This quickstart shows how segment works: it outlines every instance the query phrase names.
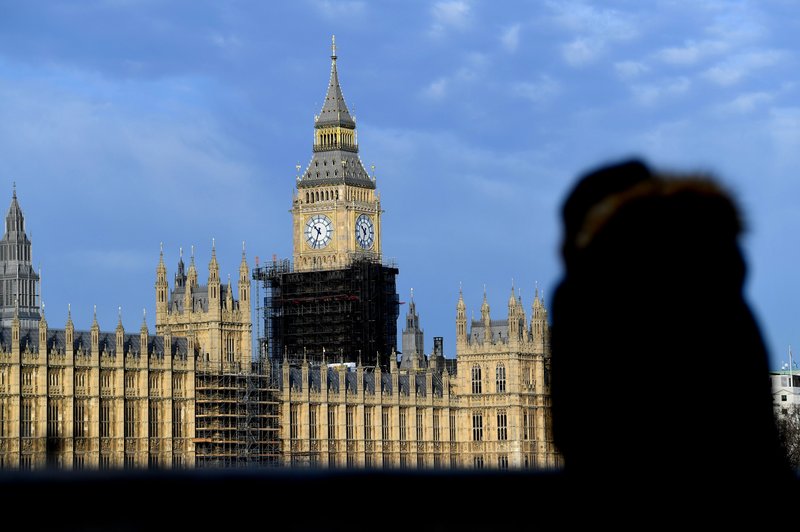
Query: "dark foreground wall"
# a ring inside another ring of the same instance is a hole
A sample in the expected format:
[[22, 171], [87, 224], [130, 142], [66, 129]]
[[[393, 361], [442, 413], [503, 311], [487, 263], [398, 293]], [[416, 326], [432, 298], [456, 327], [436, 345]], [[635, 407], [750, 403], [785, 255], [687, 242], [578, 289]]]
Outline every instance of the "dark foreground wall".
[[443, 473], [319, 472], [206, 471], [157, 473], [47, 472], [6, 473], [0, 477], [0, 503], [3, 509], [3, 530], [81, 530], [114, 531], [152, 530], [225, 531], [256, 530], [409, 530], [556, 530], [575, 525], [597, 528], [609, 526], [647, 530], [671, 526], [692, 529], [705, 523], [716, 529], [725, 524], [780, 522], [779, 514], [792, 520], [792, 508], [800, 501], [798, 483], [764, 486], [725, 486], [699, 485], [690, 478], [681, 486], [661, 485], [656, 479], [647, 486], [626, 486], [617, 479], [600, 479], [591, 485], [576, 485], [561, 474], [447, 472]]

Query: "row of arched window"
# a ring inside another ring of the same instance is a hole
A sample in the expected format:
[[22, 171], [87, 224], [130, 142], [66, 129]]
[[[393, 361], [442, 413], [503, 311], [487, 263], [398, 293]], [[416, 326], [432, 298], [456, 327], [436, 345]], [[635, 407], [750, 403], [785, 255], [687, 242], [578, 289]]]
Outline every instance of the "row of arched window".
[[[501, 409], [496, 412], [497, 441], [504, 441], [508, 440], [508, 416], [505, 409]], [[484, 429], [483, 412], [479, 411], [474, 411], [472, 414], [472, 441], [484, 441]]]
[[[495, 367], [495, 393], [506, 393], [506, 370], [504, 364], [500, 363]], [[471, 374], [472, 382], [472, 394], [478, 394], [482, 393], [482, 370], [480, 365], [476, 364], [472, 366]]]
[[[322, 189], [320, 190], [313, 190], [305, 192], [305, 203], [314, 203], [320, 201], [324, 201], [339, 200], [339, 189]], [[350, 190], [345, 199], [347, 201], [371, 201], [371, 195], [368, 190]]]
[[[318, 133], [318, 142], [321, 147], [332, 147], [336, 146], [338, 141], [336, 133], [332, 132]], [[341, 140], [341, 144], [350, 146], [354, 145], [354, 134], [351, 132], [341, 131], [339, 133]]]

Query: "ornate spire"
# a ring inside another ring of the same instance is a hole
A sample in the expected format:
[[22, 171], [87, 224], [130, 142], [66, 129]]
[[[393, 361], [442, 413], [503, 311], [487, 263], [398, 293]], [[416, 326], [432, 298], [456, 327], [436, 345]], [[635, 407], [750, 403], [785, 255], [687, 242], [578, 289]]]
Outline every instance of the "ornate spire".
[[12, 199], [6, 218], [6, 227], [5, 225], [6, 234], [10, 234], [15, 233], [24, 235], [24, 217], [18, 202], [15, 183], [12, 194]]
[[240, 264], [240, 279], [246, 279], [249, 275], [249, 269], [246, 258], [246, 254], [245, 241], [242, 241], [242, 258]]
[[351, 116], [345, 102], [338, 78], [335, 36], [332, 36], [331, 74], [328, 88], [322, 109], [316, 120], [317, 126], [340, 126], [355, 129], [355, 122]]
[[211, 258], [209, 264], [209, 274], [208, 281], [209, 279], [209, 284], [219, 282], [219, 267], [218, 262], [216, 257], [215, 246], [215, 240], [216, 239], [212, 238], [212, 249]]
[[166, 281], [166, 266], [164, 261], [163, 248], [163, 241], [160, 244], [160, 250], [159, 261], [157, 267], [157, 280]]
[[486, 286], [484, 283], [483, 303], [482, 301], [481, 312], [483, 317], [487, 316], [490, 310], [490, 309], [487, 298]]
[[335, 38], [332, 42], [331, 69], [329, 82], [321, 111], [315, 118], [313, 156], [305, 171], [297, 176], [297, 184], [298, 188], [323, 184], [345, 184], [374, 189], [376, 184], [367, 172], [358, 156], [358, 148], [355, 119], [350, 113], [344, 99], [338, 76]]

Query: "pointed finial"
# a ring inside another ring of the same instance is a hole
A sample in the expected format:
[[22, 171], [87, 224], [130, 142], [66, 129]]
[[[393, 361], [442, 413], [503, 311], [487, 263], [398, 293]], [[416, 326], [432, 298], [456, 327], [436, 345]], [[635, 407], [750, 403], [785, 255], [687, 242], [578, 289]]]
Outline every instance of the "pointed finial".
[[71, 305], [72, 304], [68, 303], [68, 317], [71, 317]]
[[97, 318], [96, 315], [96, 303], [93, 307], [93, 319], [96, 323]]
[[161, 241], [160, 244], [160, 253], [163, 257], [163, 241]]
[[246, 247], [244, 239], [242, 242], [242, 255], [244, 259], [246, 252]]
[[337, 57], [336, 52], [336, 46], [335, 39], [335, 35], [332, 35], [332, 42], [331, 46], [332, 52], [331, 58], [335, 61]]
[[535, 298], [538, 299], [539, 295], [538, 281], [535, 281]]
[[411, 301], [413, 302], [414, 295], [414, 291], [413, 286], [410, 290], [411, 296]]
[[12, 185], [12, 196], [15, 200], [16, 198], [16, 182], [14, 181]]
[[231, 276], [229, 272], [228, 274], [228, 285], [230, 288], [231, 284]]
[[194, 246], [192, 243], [191, 248], [191, 261], [193, 264], [194, 260]]
[[179, 249], [179, 256], [182, 261], [183, 255], [183, 250], [182, 245]]
[[146, 323], [146, 308], [143, 308], [143, 322]]
[[118, 309], [118, 317], [120, 324], [121, 322], [121, 306], [119, 306]]
[[212, 237], [212, 254], [216, 253], [215, 252], [215, 239], [216, 238]]

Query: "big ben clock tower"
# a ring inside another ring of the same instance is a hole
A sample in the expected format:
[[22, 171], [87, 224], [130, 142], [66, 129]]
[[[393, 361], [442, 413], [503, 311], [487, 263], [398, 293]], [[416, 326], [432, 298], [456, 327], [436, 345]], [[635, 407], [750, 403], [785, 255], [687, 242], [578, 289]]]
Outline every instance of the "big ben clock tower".
[[263, 282], [266, 289], [264, 323], [265, 336], [262, 345], [273, 362], [287, 359], [295, 363], [351, 362], [386, 367], [396, 348], [399, 304], [396, 288], [397, 267], [382, 258], [381, 239], [381, 206], [374, 177], [369, 175], [359, 158], [355, 119], [347, 108], [339, 82], [336, 49], [333, 41], [331, 71], [324, 104], [315, 119], [313, 153], [308, 166], [296, 176], [296, 189], [291, 210], [293, 221], [293, 261], [275, 261], [255, 269], [253, 278]]
[[297, 176], [297, 191], [293, 203], [293, 258], [296, 271], [345, 268], [357, 261], [381, 262], [381, 208], [374, 177], [368, 174], [359, 158], [355, 119], [347, 108], [338, 77], [335, 37], [332, 44], [330, 81], [321, 111], [315, 118], [313, 153], [311, 160], [303, 173]]

